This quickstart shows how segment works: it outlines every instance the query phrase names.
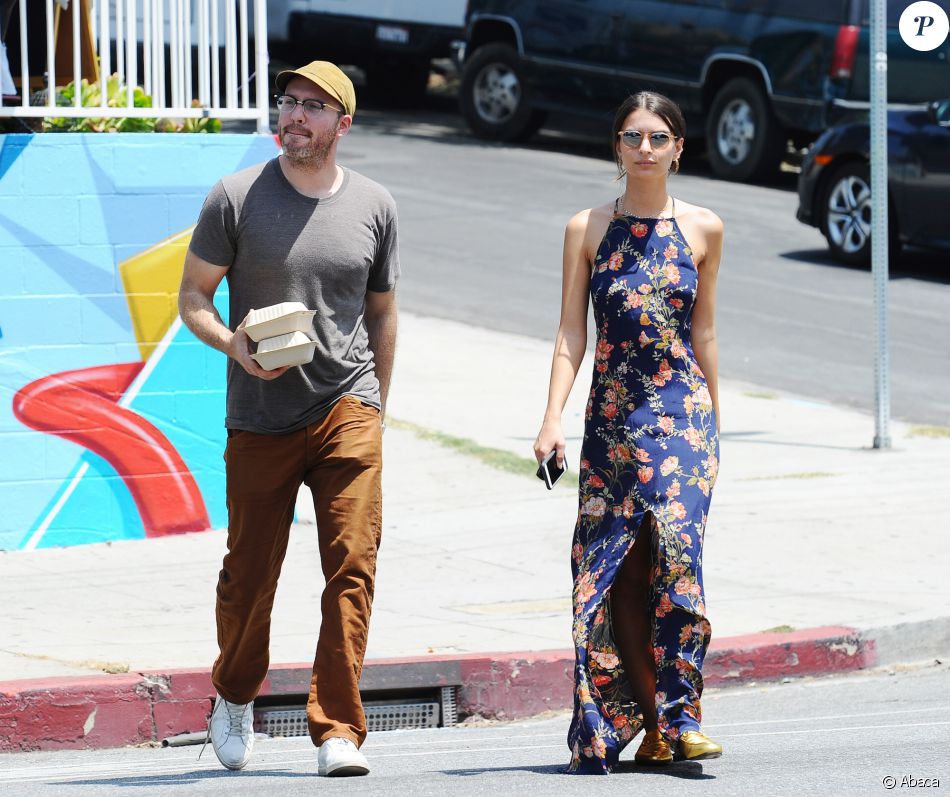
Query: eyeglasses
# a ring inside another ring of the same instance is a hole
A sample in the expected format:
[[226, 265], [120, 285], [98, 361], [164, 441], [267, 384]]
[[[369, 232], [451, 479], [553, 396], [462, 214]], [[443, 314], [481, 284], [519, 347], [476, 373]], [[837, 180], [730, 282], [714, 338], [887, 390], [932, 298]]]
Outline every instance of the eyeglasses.
[[[650, 145], [653, 150], [661, 150], [665, 148], [673, 141], [674, 137], [669, 133], [658, 131], [649, 134], [649, 139]], [[624, 145], [631, 148], [640, 148], [643, 138], [643, 133], [636, 130], [625, 130], [618, 133]]]
[[343, 113], [343, 109], [338, 109], [327, 103], [316, 99], [309, 99], [299, 100], [291, 95], [285, 94], [274, 96], [278, 110], [282, 113], [291, 113], [300, 104], [307, 116], [315, 116], [325, 109], [329, 109], [341, 114]]

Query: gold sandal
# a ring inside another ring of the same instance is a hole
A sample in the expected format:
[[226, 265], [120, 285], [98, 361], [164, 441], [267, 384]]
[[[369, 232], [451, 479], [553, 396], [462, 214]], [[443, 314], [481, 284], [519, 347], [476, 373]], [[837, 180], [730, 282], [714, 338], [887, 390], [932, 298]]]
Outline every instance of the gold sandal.
[[722, 755], [722, 747], [713, 741], [704, 734], [698, 731], [685, 731], [678, 739], [678, 757], [687, 760], [702, 760], [718, 758]]
[[639, 764], [654, 766], [670, 764], [673, 760], [673, 753], [670, 745], [658, 730], [648, 731], [635, 755], [635, 761]]

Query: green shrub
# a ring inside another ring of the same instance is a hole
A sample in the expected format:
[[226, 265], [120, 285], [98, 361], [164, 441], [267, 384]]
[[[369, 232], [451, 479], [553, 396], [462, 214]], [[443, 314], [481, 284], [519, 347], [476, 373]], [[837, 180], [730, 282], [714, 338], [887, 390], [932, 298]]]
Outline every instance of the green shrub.
[[[221, 120], [211, 118], [191, 119], [147, 118], [67, 117], [51, 117], [43, 120], [42, 128], [43, 132], [171, 132], [202, 133], [221, 132]], [[117, 74], [113, 74], [106, 81], [107, 107], [125, 107], [128, 100], [128, 88], [121, 83]], [[80, 84], [80, 103], [83, 108], [101, 106], [101, 84], [81, 79]], [[74, 106], [76, 85], [72, 82], [56, 89], [56, 106]], [[140, 86], [132, 88], [133, 107], [152, 108], [152, 99]], [[199, 101], [193, 99], [191, 107], [202, 108]]]

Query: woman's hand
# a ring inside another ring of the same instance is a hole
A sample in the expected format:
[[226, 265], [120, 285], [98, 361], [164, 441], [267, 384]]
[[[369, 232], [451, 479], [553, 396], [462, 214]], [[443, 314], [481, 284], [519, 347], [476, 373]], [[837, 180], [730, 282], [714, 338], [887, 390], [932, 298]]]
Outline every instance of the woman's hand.
[[565, 450], [566, 442], [563, 433], [560, 420], [546, 419], [542, 425], [533, 447], [539, 465], [552, 450], [556, 450], [556, 459], [559, 468], [564, 469]]

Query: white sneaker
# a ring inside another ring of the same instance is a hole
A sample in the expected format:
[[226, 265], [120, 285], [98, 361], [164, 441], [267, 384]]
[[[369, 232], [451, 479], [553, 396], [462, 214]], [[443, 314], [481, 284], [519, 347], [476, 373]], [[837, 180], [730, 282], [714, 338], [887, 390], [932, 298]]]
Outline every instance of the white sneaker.
[[215, 752], [222, 765], [231, 770], [239, 770], [245, 767], [250, 758], [254, 743], [253, 722], [253, 701], [246, 704], [231, 703], [218, 694], [210, 719], [208, 732]]
[[319, 749], [318, 760], [318, 771], [320, 775], [340, 777], [365, 775], [369, 773], [369, 766], [365, 757], [351, 740], [341, 737], [331, 737], [323, 742]]

